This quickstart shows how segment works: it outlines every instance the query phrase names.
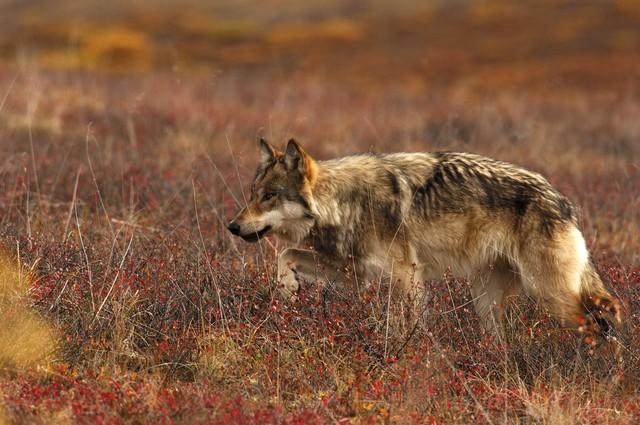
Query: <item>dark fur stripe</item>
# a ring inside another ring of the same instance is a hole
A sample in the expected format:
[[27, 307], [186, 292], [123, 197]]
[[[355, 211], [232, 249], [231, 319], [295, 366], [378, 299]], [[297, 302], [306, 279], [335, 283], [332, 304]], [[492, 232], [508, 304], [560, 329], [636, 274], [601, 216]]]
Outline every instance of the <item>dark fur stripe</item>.
[[495, 173], [506, 164], [485, 159], [479, 164], [471, 163], [452, 154], [440, 153], [433, 156], [438, 160], [434, 165], [431, 173], [422, 186], [412, 186], [413, 196], [412, 207], [431, 217], [449, 213], [462, 213], [470, 207], [469, 201], [475, 201], [488, 210], [509, 212], [514, 218], [514, 226], [520, 226], [531, 220], [533, 213], [537, 218], [537, 223], [540, 232], [546, 235], [552, 235], [557, 224], [574, 219], [574, 212], [568, 200], [544, 181], [533, 174], [528, 174], [509, 165], [509, 173]]
[[387, 178], [389, 182], [389, 184], [393, 194], [396, 195], [400, 194], [401, 190], [400, 185], [397, 178], [393, 172], [387, 171]]

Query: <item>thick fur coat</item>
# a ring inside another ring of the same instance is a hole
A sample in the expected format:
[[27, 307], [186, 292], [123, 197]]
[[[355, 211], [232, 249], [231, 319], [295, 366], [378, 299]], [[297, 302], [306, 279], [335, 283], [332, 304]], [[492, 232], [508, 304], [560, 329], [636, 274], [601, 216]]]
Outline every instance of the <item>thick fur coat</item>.
[[476, 310], [488, 331], [498, 333], [507, 297], [524, 292], [537, 299], [563, 323], [606, 336], [620, 319], [619, 304], [606, 290], [592, 264], [582, 235], [577, 226], [575, 207], [541, 175], [508, 163], [466, 153], [398, 153], [381, 155], [365, 154], [324, 161], [315, 161], [292, 139], [281, 153], [262, 139], [261, 161], [252, 184], [250, 201], [229, 224], [229, 231], [251, 242], [271, 233], [309, 249], [286, 249], [279, 256], [279, 275], [285, 296], [295, 295], [301, 277], [314, 276], [319, 264], [326, 269], [339, 270], [349, 264], [359, 275], [371, 278], [384, 275], [399, 283], [403, 294], [417, 306], [425, 293], [423, 281], [439, 278], [447, 271], [470, 278]]

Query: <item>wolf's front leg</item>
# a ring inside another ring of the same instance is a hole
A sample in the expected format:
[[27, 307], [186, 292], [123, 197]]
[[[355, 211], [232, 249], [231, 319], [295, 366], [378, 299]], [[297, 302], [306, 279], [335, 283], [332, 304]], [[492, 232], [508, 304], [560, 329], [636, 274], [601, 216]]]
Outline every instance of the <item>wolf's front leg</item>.
[[428, 302], [424, 284], [424, 279], [421, 272], [413, 265], [399, 265], [394, 266], [395, 271], [391, 282], [393, 290], [394, 284], [398, 286], [397, 289], [401, 301], [406, 308], [406, 318], [411, 322], [421, 319], [425, 311]]
[[315, 251], [291, 248], [287, 248], [281, 252], [278, 258], [278, 271], [279, 289], [281, 297], [288, 300], [295, 298], [300, 287], [300, 280], [309, 280], [326, 279], [330, 281], [337, 280], [344, 280], [344, 274], [334, 264], [322, 259]]

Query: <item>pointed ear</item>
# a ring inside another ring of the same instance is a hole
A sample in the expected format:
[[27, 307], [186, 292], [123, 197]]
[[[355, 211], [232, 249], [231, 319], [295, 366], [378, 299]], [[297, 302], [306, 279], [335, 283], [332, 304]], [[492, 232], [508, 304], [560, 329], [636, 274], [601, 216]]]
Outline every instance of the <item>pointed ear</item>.
[[310, 184], [314, 185], [318, 171], [318, 166], [314, 159], [304, 151], [298, 142], [293, 139], [290, 139], [287, 145], [284, 157], [285, 164], [288, 171], [297, 171], [308, 180]]
[[292, 171], [297, 169], [301, 174], [305, 175], [305, 153], [297, 141], [290, 139], [287, 145], [285, 153], [285, 163], [288, 171]]
[[263, 138], [259, 138], [260, 154], [260, 161], [262, 165], [266, 164], [270, 162], [275, 158], [276, 154], [275, 149]]

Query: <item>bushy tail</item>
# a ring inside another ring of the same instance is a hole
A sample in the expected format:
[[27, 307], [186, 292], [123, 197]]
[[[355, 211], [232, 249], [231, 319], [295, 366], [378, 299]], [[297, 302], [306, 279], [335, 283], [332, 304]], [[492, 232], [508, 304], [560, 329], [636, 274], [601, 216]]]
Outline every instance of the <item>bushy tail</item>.
[[608, 339], [613, 335], [616, 326], [621, 324], [621, 303], [607, 291], [595, 269], [590, 262], [582, 275], [581, 290], [581, 302], [584, 315], [583, 323], [580, 327], [581, 331], [598, 335]]

